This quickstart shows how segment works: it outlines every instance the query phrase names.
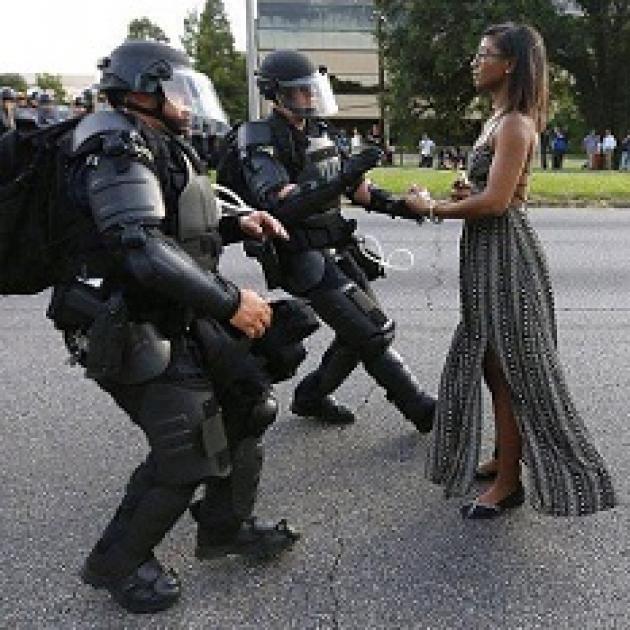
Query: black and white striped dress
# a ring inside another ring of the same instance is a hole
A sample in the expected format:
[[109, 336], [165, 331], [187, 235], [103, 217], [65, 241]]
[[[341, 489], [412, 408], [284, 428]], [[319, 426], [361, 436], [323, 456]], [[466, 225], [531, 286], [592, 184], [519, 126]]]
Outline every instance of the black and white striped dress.
[[[504, 215], [465, 221], [460, 244], [460, 285], [461, 321], [456, 329], [441, 377], [436, 415], [426, 472], [428, 479], [445, 486], [446, 497], [469, 492], [478, 463], [481, 439], [483, 360], [487, 348], [491, 347], [497, 356], [512, 393], [513, 408], [522, 437], [523, 455], [530, 478], [529, 496], [535, 509], [552, 515], [582, 515], [613, 507], [616, 503], [613, 486], [605, 465], [572, 401], [556, 351], [556, 327], [552, 290], [544, 253], [523, 207], [510, 207]], [[474, 191], [485, 188], [493, 151], [487, 143], [474, 149], [469, 175]]]

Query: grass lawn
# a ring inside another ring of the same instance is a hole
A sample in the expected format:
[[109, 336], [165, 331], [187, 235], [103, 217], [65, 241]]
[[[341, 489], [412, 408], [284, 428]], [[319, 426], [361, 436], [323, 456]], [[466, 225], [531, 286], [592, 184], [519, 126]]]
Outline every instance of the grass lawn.
[[[535, 205], [613, 205], [630, 207], [630, 172], [606, 171], [593, 172], [582, 170], [580, 161], [570, 161], [562, 171], [546, 171], [535, 168], [531, 181], [529, 196], [531, 203]], [[444, 171], [406, 166], [400, 167], [377, 168], [370, 172], [369, 177], [377, 184], [395, 193], [404, 193], [412, 183], [418, 183], [424, 186], [437, 198], [443, 198], [448, 195], [451, 185], [457, 175], [457, 171]]]

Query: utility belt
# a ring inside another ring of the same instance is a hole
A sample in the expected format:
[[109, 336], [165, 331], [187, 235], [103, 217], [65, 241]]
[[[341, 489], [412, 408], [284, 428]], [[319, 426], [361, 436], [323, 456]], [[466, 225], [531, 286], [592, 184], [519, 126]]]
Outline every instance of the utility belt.
[[267, 287], [271, 290], [282, 286], [283, 274], [279, 253], [285, 252], [291, 254], [305, 251], [335, 248], [342, 248], [352, 243], [353, 235], [357, 225], [355, 220], [348, 220], [343, 217], [337, 207], [336, 209], [320, 214], [311, 216], [299, 226], [288, 229], [290, 240], [273, 240], [269, 239], [245, 241], [244, 248], [247, 256], [257, 259], [261, 266], [265, 277]]
[[87, 377], [100, 382], [112, 382], [124, 384], [138, 384], [153, 379], [165, 371], [171, 359], [171, 342], [163, 337], [152, 323], [136, 323], [129, 320], [127, 306], [120, 291], [105, 297], [99, 288], [77, 281], [71, 283], [55, 286], [47, 315], [64, 334], [66, 344], [71, 354], [71, 363], [78, 363], [85, 368]]
[[340, 251], [338, 252], [337, 261], [341, 269], [353, 277], [346, 268], [348, 256], [364, 272], [368, 281], [373, 281], [386, 275], [383, 260], [379, 254], [367, 247], [363, 238], [353, 235], [350, 242]]

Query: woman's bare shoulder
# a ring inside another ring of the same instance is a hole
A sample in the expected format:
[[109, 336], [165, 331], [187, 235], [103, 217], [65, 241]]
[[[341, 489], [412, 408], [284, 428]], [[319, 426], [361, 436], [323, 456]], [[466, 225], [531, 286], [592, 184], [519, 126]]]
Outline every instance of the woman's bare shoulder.
[[505, 114], [497, 131], [507, 131], [513, 133], [519, 133], [529, 135], [536, 134], [536, 124], [533, 118], [521, 112], [516, 111], [512, 111]]
[[495, 140], [499, 138], [525, 141], [530, 142], [536, 141], [537, 133], [535, 121], [529, 116], [517, 111], [512, 111], [505, 114], [495, 133]]

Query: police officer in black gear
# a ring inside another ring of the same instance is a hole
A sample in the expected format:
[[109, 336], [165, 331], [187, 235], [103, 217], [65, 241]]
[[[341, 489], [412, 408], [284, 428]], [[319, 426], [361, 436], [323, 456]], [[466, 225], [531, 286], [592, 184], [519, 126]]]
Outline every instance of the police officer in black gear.
[[2, 87], [0, 90], [0, 135], [14, 128], [15, 126], [15, 117], [16, 95], [15, 91], [9, 87]]
[[354, 420], [353, 412], [335, 402], [331, 395], [360, 362], [379, 385], [386, 390], [388, 399], [422, 432], [431, 431], [435, 401], [425, 393], [400, 356], [391, 346], [394, 336], [394, 322], [385, 314], [369, 284], [373, 269], [371, 261], [364, 259], [352, 235], [357, 224], [344, 218], [340, 211], [341, 195], [345, 195], [368, 210], [418, 220], [417, 216], [403, 202], [364, 181], [364, 173], [378, 164], [382, 152], [374, 146], [353, 157], [342, 155], [328, 134], [328, 126], [318, 119], [338, 111], [325, 67], [316, 68], [302, 53], [290, 50], [278, 50], [265, 57], [258, 74], [258, 85], [263, 96], [273, 102], [273, 113], [265, 120], [247, 123], [238, 128], [237, 144], [242, 195], [251, 204], [269, 211], [287, 227], [291, 237], [289, 241], [276, 243], [278, 275], [277, 283], [290, 293], [307, 299], [317, 313], [335, 332], [335, 339], [324, 354], [320, 366], [297, 385], [291, 410], [298, 415], [318, 418], [333, 423], [348, 423]]
[[37, 114], [37, 123], [39, 127], [43, 127], [54, 124], [59, 121], [58, 119], [54, 97], [50, 93], [43, 91], [38, 96], [37, 103], [38, 101]]
[[[101, 63], [101, 87], [114, 109], [84, 116], [68, 138], [67, 212], [76, 213], [77, 240], [67, 248], [68, 282], [55, 287], [48, 315], [63, 333], [71, 354], [146, 434], [150, 449], [148, 457], [131, 475], [123, 500], [86, 561], [81, 577], [93, 587], [106, 589], [118, 603], [131, 612], [153, 612], [171, 607], [180, 596], [180, 583], [175, 573], [162, 567], [152, 551], [189, 506], [197, 485], [206, 483], [205, 497], [195, 506], [200, 556], [278, 550], [290, 546], [298, 536], [284, 521], [268, 526], [251, 517], [262, 463], [261, 436], [275, 418], [277, 406], [270, 387], [272, 378], [264, 372], [265, 338], [275, 330], [270, 306], [252, 290], [240, 289], [216, 272], [222, 245], [250, 236], [287, 237], [280, 223], [260, 210], [243, 217], [221, 217], [217, 201], [192, 149], [180, 137], [189, 123], [192, 106], [203, 107], [203, 102], [192, 103], [197, 93], [187, 57], [166, 45], [154, 42], [126, 41]], [[305, 332], [295, 329], [285, 350], [295, 349]], [[294, 353], [287, 358], [289, 375], [304, 357]], [[276, 333], [276, 348], [288, 339]], [[102, 278], [99, 285], [87, 279]]]

